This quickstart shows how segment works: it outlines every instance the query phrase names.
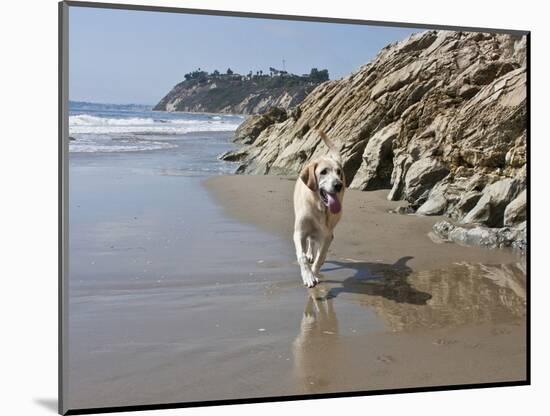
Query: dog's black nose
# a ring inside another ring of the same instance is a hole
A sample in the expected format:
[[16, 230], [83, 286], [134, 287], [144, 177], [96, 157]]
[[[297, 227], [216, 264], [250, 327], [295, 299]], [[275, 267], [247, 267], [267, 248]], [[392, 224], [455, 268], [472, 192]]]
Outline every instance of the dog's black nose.
[[337, 193], [341, 191], [343, 186], [343, 184], [341, 183], [337, 183], [333, 185], [334, 191]]

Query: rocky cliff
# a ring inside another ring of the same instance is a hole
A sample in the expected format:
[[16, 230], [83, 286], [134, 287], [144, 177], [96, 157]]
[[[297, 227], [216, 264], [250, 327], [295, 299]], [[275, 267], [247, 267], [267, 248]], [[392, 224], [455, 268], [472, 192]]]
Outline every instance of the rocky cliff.
[[449, 220], [436, 224], [433, 235], [442, 240], [493, 246], [525, 246], [526, 195], [526, 134], [527, 122], [526, 37], [515, 37], [511, 35], [446, 31], [429, 31], [413, 35], [404, 41], [384, 47], [375, 59], [342, 80], [325, 82], [317, 87], [294, 109], [274, 117], [258, 116], [248, 119], [237, 132], [236, 140], [247, 144], [224, 158], [241, 161], [237, 172], [263, 174], [297, 174], [308, 161], [328, 151], [313, 128], [324, 130], [341, 149], [349, 187], [361, 190], [388, 189], [388, 199], [408, 201], [408, 211], [424, 215], [446, 215]]
[[306, 75], [300, 76], [289, 74], [281, 76], [258, 75], [252, 76], [244, 76], [237, 74], [214, 75], [203, 72], [188, 74], [193, 76], [178, 84], [152, 109], [156, 111], [177, 111], [223, 113], [240, 114], [260, 114], [273, 107], [289, 109], [298, 105], [320, 82]]

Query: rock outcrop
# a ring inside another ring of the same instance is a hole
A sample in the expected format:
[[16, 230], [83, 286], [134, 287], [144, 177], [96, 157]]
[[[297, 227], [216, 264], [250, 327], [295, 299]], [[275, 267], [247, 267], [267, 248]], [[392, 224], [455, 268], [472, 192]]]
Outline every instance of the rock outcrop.
[[462, 226], [453, 224], [448, 221], [441, 221], [436, 223], [430, 236], [435, 242], [452, 242], [464, 245], [473, 245], [497, 248], [512, 247], [521, 250], [525, 250], [527, 246], [526, 221], [515, 227], [490, 228], [482, 226]]
[[276, 106], [286, 110], [297, 106], [320, 82], [305, 76], [298, 76], [291, 74], [284, 76], [271, 77], [267, 75], [250, 77], [237, 74], [211, 75], [196, 71], [196, 77], [187, 79], [176, 85], [160, 101], [152, 110], [159, 111], [174, 111], [220, 113], [241, 114], [261, 114]]
[[252, 144], [261, 132], [271, 125], [285, 121], [288, 117], [287, 113], [283, 108], [277, 107], [271, 107], [269, 110], [262, 114], [248, 117], [237, 129], [234, 136], [234, 141], [244, 144]]
[[424, 215], [446, 215], [458, 225], [469, 227], [501, 228], [519, 226], [525, 218], [526, 154], [527, 105], [526, 38], [512, 35], [447, 31], [429, 31], [413, 35], [404, 41], [384, 47], [374, 60], [342, 80], [325, 82], [317, 87], [281, 121], [266, 123], [252, 140], [242, 140], [246, 145], [237, 151], [241, 162], [238, 172], [261, 174], [297, 174], [309, 160], [325, 153], [327, 149], [314, 129], [323, 129], [340, 148], [344, 162], [344, 170], [350, 187], [358, 190], [389, 189], [388, 199], [409, 201], [411, 211]]
[[519, 224], [526, 220], [527, 211], [526, 208], [527, 199], [525, 188], [514, 200], [507, 205], [504, 214], [504, 226], [514, 226]]

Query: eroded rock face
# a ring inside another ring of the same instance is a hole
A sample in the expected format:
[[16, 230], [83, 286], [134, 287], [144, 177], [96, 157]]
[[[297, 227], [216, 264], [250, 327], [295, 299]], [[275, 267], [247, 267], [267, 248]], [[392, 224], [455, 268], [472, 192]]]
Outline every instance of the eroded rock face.
[[[427, 31], [382, 49], [374, 60], [342, 80], [325, 82], [314, 89], [287, 119], [265, 126], [252, 144], [240, 149], [246, 156], [238, 171], [248, 173], [297, 174], [309, 160], [328, 152], [314, 129], [323, 129], [341, 149], [346, 177], [351, 188], [363, 190], [387, 188], [390, 200], [407, 200], [419, 214], [430, 215], [446, 214], [454, 220], [479, 223], [489, 227], [503, 227], [505, 207], [526, 187], [526, 61], [525, 56], [526, 38], [507, 35], [442, 31]], [[514, 184], [513, 189], [501, 199], [494, 195], [487, 197], [491, 184]], [[518, 201], [520, 215], [516, 215], [520, 222], [522, 206]]]
[[437, 158], [427, 157], [414, 162], [409, 168], [405, 177], [405, 186], [403, 192], [404, 197], [413, 207], [423, 204], [426, 200], [433, 186], [435, 185], [449, 173], [449, 169], [440, 161]]
[[367, 190], [374, 190], [387, 188], [391, 182], [391, 176], [393, 169], [393, 141], [399, 133], [401, 127], [399, 123], [393, 123], [377, 132], [366, 144], [362, 157], [363, 161], [351, 185], [352, 187]]
[[244, 144], [252, 144], [263, 130], [274, 123], [279, 123], [285, 121], [288, 117], [286, 110], [279, 107], [272, 107], [263, 114], [250, 116], [242, 123], [239, 126], [235, 132], [234, 141]]
[[504, 226], [514, 226], [519, 224], [526, 220], [527, 211], [526, 207], [527, 201], [526, 190], [524, 189], [513, 201], [508, 204], [504, 212]]
[[492, 184], [486, 186], [482, 193], [482, 195], [475, 206], [470, 210], [462, 220], [464, 224], [471, 223], [483, 224], [491, 227], [503, 227], [504, 213], [506, 206], [517, 196], [519, 189], [519, 181], [515, 179], [506, 178]]
[[448, 201], [447, 190], [448, 192], [449, 185], [448, 181], [441, 181], [434, 186], [429, 193], [428, 199], [418, 208], [417, 213], [423, 215], [439, 215], [443, 214], [446, 210], [449, 202]]

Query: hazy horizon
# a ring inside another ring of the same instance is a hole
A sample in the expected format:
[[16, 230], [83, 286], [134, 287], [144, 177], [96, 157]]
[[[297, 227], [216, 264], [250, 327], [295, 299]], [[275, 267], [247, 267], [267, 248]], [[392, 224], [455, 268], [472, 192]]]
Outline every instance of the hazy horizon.
[[69, 100], [108, 104], [133, 104], [154, 105], [175, 85], [184, 79], [184, 74], [197, 69], [224, 72], [229, 68], [241, 74], [263, 70], [265, 74], [271, 66], [282, 70], [284, 58], [286, 71], [300, 75], [309, 72], [311, 68], [328, 69], [331, 79], [338, 79], [349, 74], [372, 59], [383, 46], [405, 38], [418, 30], [403, 28], [252, 18], [104, 9], [70, 6], [69, 25]]

